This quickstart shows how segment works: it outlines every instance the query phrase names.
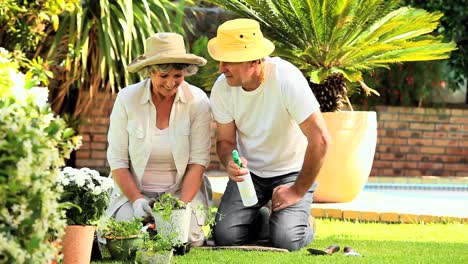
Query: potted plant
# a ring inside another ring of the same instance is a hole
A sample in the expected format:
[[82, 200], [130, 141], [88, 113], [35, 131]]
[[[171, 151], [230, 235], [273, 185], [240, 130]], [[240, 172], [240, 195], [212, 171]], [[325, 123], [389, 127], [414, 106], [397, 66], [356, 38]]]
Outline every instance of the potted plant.
[[90, 259], [91, 250], [97, 223], [103, 214], [109, 201], [110, 192], [113, 186], [113, 182], [110, 178], [100, 176], [99, 172], [88, 168], [77, 169], [69, 167], [65, 167], [60, 173], [57, 179], [57, 188], [63, 191], [59, 200], [64, 206], [67, 225], [63, 239], [63, 253], [65, 262], [82, 263], [88, 263]]
[[170, 193], [165, 193], [153, 204], [153, 214], [155, 221], [156, 229], [163, 237], [171, 239], [174, 246], [180, 246], [188, 243], [188, 238], [191, 220], [192, 208], [190, 203], [186, 204], [182, 201]]
[[102, 236], [106, 239], [106, 245], [108, 249], [112, 259], [117, 260], [130, 260], [135, 258], [135, 254], [138, 248], [142, 241], [143, 231], [143, 224], [142, 219], [134, 218], [129, 221], [117, 221], [113, 218], [108, 218], [103, 224], [102, 232]]
[[[377, 132], [376, 112], [354, 112], [347, 95], [357, 91], [356, 87], [361, 87], [367, 95], [379, 93], [368, 87], [363, 80], [362, 72], [400, 62], [448, 59], [450, 51], [456, 49], [454, 42], [442, 43], [442, 37], [430, 35], [438, 25], [442, 14], [438, 12], [430, 13], [425, 10], [402, 6], [401, 0], [378, 0], [369, 2], [357, 0], [341, 1], [297, 0], [209, 0], [241, 16], [254, 19], [260, 22], [264, 34], [276, 44], [274, 55], [282, 57], [299, 67], [308, 78], [310, 86], [318, 100], [331, 136], [332, 142], [317, 180], [319, 184], [314, 196], [314, 201], [329, 202], [349, 202], [361, 191], [369, 176], [375, 151]], [[343, 111], [346, 105], [352, 111]]]
[[170, 263], [173, 253], [173, 243], [171, 239], [166, 238], [160, 234], [156, 234], [156, 235], [152, 237], [146, 232], [143, 236], [142, 242], [140, 244], [138, 252], [137, 250], [135, 261], [138, 263], [146, 264], [157, 263]]

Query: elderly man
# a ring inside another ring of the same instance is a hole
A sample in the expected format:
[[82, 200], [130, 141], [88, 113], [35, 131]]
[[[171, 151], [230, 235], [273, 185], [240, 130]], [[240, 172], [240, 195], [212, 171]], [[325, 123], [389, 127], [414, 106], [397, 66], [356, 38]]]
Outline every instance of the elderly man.
[[[313, 239], [314, 231], [310, 223], [310, 209], [313, 198], [314, 182], [323, 162], [329, 143], [329, 136], [318, 103], [301, 72], [289, 62], [277, 57], [267, 57], [274, 51], [274, 44], [263, 37], [258, 22], [250, 19], [236, 19], [225, 22], [218, 28], [217, 36], [209, 41], [208, 50], [211, 57], [220, 62], [219, 67], [221, 75], [214, 84], [211, 94], [212, 111], [218, 128], [217, 153], [222, 163], [227, 169], [229, 180], [218, 210], [219, 214], [214, 231], [214, 237], [216, 245], [242, 245], [252, 241], [261, 227], [255, 225], [260, 209], [271, 200], [272, 210], [267, 229], [271, 245], [293, 251], [304, 247]], [[243, 205], [236, 182], [242, 181], [241, 175], [245, 174], [250, 171], [258, 200], [258, 204], [248, 207]], [[233, 160], [231, 153], [235, 148], [239, 151], [244, 168], [239, 167]]]

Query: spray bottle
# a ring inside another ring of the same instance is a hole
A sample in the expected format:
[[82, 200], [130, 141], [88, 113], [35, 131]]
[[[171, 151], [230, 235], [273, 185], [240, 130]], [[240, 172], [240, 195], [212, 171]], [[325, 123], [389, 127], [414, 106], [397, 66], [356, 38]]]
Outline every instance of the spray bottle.
[[[250, 172], [249, 171], [246, 175], [238, 176], [244, 179], [245, 180], [241, 182], [237, 182], [238, 187], [243, 204], [246, 207], [255, 205], [258, 201], [255, 190], [252, 180]], [[233, 150], [232, 155], [234, 161], [240, 168], [244, 168], [240, 160], [237, 150]]]

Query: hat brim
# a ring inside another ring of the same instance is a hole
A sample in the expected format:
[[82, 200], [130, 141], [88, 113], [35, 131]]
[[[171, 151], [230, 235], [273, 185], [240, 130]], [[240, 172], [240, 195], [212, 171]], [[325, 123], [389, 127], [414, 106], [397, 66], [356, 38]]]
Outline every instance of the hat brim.
[[126, 67], [129, 72], [137, 72], [144, 67], [151, 65], [159, 64], [178, 63], [190, 64], [200, 66], [206, 65], [207, 61], [202, 57], [200, 57], [193, 54], [183, 54], [185, 55], [173, 56], [162, 56], [158, 55], [147, 58], [143, 56], [141, 56], [134, 60]]
[[208, 42], [208, 52], [213, 59], [217, 61], [226, 62], [244, 62], [251, 61], [263, 58], [269, 55], [274, 51], [275, 47], [273, 43], [269, 40], [264, 37], [261, 45], [257, 45], [247, 50], [243, 50], [242, 47], [238, 48], [234, 48], [231, 46], [225, 46], [225, 47], [218, 45], [217, 36]]

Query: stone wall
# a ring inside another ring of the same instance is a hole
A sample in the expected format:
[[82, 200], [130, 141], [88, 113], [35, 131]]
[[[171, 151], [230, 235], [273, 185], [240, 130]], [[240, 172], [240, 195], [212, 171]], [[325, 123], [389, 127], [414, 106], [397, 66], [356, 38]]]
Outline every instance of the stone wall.
[[[443, 109], [379, 106], [377, 110], [378, 114], [378, 137], [376, 153], [371, 175], [376, 176], [468, 176], [468, 109]], [[105, 172], [109, 170], [106, 158], [108, 120], [115, 96], [100, 94], [95, 99], [95, 105], [85, 124], [81, 126], [80, 133], [83, 137], [83, 144], [76, 154], [76, 167], [90, 167]], [[215, 127], [213, 123], [211, 135], [212, 141], [210, 170], [222, 170], [215, 151]]]

